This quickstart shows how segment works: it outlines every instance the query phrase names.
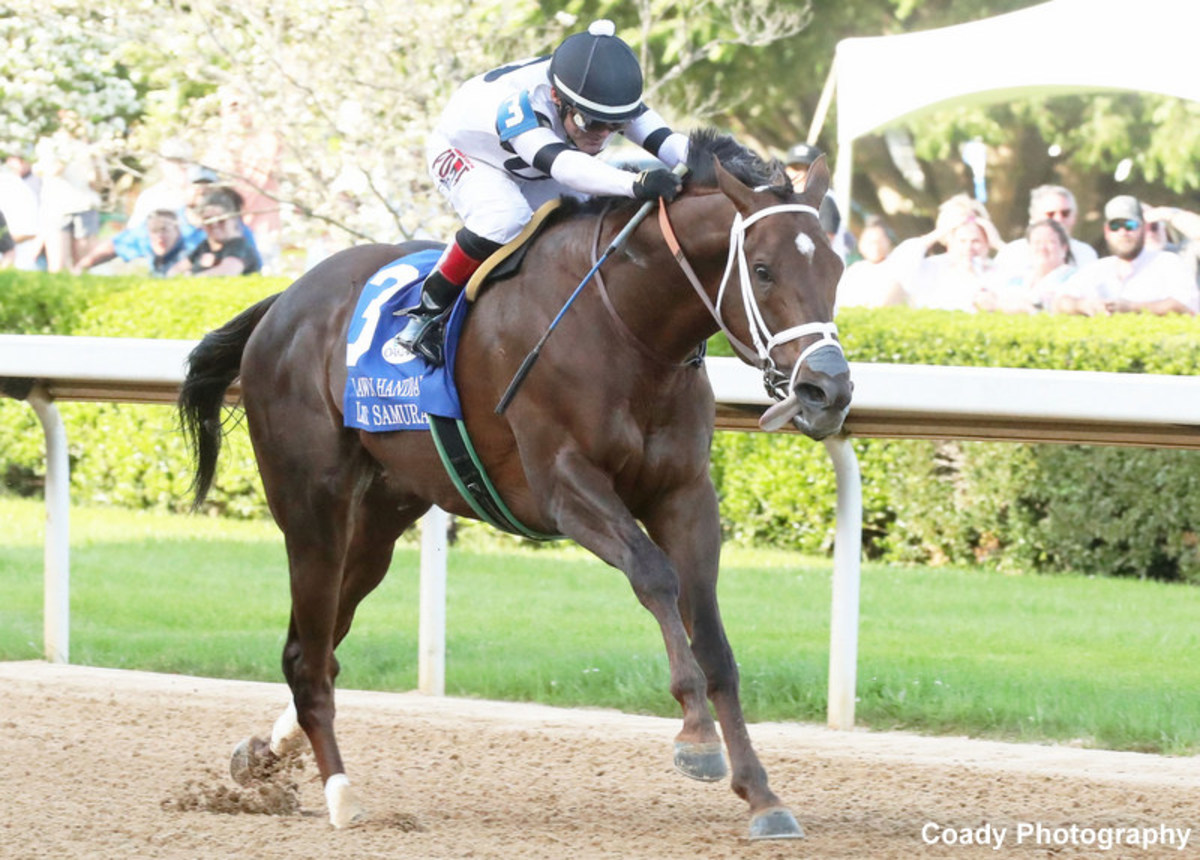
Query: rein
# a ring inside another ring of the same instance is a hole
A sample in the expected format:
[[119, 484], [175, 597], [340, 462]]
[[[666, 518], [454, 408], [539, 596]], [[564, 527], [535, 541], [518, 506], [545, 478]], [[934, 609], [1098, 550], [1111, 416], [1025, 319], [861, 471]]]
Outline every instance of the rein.
[[[647, 359], [661, 365], [676, 367], [676, 362], [667, 359], [657, 353], [639, 338], [634, 333], [619, 315], [612, 301], [601, 271], [597, 270], [595, 277], [598, 292], [603, 306], [615, 324], [618, 333], [623, 340]], [[597, 220], [591, 250], [592, 262], [595, 263], [599, 256], [601, 236], [603, 231], [604, 219], [608, 206]], [[698, 360], [694, 357], [684, 363], [692, 366]], [[698, 355], [703, 356], [703, 344]]]
[[[715, 304], [710, 300], [704, 287], [687, 260], [669, 219], [666, 206], [659, 206], [659, 224], [669, 249], [700, 299], [736, 351], [746, 360], [764, 372], [764, 387], [775, 398], [787, 397], [804, 363], [816, 350], [831, 347], [843, 352], [840, 342], [836, 339], [837, 327], [833, 322], [809, 322], [773, 334], [766, 323], [753, 293], [744, 246], [745, 231], [749, 226], [769, 215], [790, 212], [808, 213], [818, 218], [819, 214], [815, 208], [804, 204], [782, 204], [762, 209], [745, 218], [737, 212], [730, 228], [729, 254]], [[724, 321], [721, 309], [736, 260], [738, 269], [740, 289], [754, 347], [749, 347], [732, 333]], [[790, 377], [777, 368], [770, 354], [777, 346], [809, 336], [820, 337], [803, 349], [794, 363]]]

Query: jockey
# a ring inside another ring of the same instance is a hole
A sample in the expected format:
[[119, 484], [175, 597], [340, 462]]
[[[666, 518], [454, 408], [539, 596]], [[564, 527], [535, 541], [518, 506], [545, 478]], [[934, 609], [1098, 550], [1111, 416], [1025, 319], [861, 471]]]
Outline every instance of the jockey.
[[[551, 55], [515, 62], [470, 79], [452, 96], [427, 144], [429, 173], [464, 223], [425, 282], [418, 307], [408, 310], [412, 318], [398, 337], [399, 343], [439, 366], [443, 360], [442, 328], [449, 309], [473, 273], [491, 253], [518, 235], [540, 205], [563, 194], [583, 198], [595, 195], [623, 196], [643, 200], [674, 199], [682, 181], [668, 169], [687, 159], [688, 138], [671, 130], [660, 115], [642, 103], [643, 76], [634, 52], [615, 33], [613, 22], [599, 19], [586, 32], [569, 36]], [[668, 165], [636, 173], [614, 167], [596, 157], [618, 132]]]

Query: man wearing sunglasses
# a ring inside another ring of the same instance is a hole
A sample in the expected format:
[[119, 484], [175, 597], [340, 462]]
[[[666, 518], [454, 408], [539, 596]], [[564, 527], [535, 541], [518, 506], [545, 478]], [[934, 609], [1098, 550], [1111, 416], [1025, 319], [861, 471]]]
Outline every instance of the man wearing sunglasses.
[[1055, 310], [1059, 312], [1098, 316], [1127, 312], [1139, 312], [1163, 315], [1170, 313], [1195, 314], [1200, 308], [1200, 295], [1195, 282], [1182, 260], [1170, 251], [1152, 249], [1146, 246], [1146, 223], [1141, 203], [1133, 196], [1121, 195], [1110, 199], [1104, 209], [1104, 237], [1111, 255], [1084, 267], [1065, 284], [1055, 303]]
[[[491, 253], [518, 235], [540, 205], [563, 194], [582, 198], [608, 194], [646, 200], [675, 198], [682, 181], [668, 169], [687, 159], [688, 137], [672, 131], [660, 115], [642, 103], [643, 75], [635, 53], [616, 35], [612, 21], [599, 20], [585, 32], [569, 36], [550, 56], [520, 60], [468, 80], [451, 98], [427, 144], [427, 162], [434, 182], [464, 223], [425, 282], [418, 307], [409, 310], [411, 319], [398, 337], [399, 344], [439, 365], [443, 359], [442, 331], [448, 311], [472, 274]], [[659, 159], [666, 166], [635, 173], [619, 169], [596, 158], [618, 133]]]

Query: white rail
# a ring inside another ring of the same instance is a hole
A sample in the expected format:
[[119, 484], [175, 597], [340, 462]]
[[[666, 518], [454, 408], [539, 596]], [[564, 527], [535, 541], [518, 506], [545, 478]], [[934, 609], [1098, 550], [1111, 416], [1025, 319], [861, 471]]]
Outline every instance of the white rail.
[[[851, 363], [856, 392], [844, 435], [825, 440], [837, 477], [837, 520], [833, 573], [828, 722], [833, 728], [848, 729], [854, 726], [862, 514], [860, 470], [848, 437], [992, 440], [1200, 448], [1200, 378], [1088, 372]], [[68, 481], [65, 432], [53, 401], [68, 400], [174, 403], [193, 341], [17, 335], [0, 335], [0, 392], [29, 401], [43, 423], [47, 447], [45, 598], [45, 659], [65, 663], [69, 658], [69, 572]], [[419, 684], [424, 693], [440, 694], [444, 686], [445, 515], [435, 510], [422, 542]], [[706, 364], [717, 402], [717, 427], [732, 430], [756, 430], [758, 418], [770, 403], [756, 371], [734, 359], [710, 358]]]

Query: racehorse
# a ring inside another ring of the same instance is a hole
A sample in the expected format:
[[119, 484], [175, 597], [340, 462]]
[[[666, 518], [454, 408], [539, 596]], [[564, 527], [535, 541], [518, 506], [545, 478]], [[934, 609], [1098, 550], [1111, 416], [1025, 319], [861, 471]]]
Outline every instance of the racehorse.
[[[675, 740], [675, 767], [692, 778], [716, 781], [727, 774], [721, 736], [732, 768], [731, 787], [750, 806], [752, 839], [802, 837], [796, 818], [773, 792], [751, 743], [740, 704], [738, 670], [719, 615], [716, 590], [720, 545], [718, 502], [708, 469], [716, 404], [701, 358], [706, 339], [722, 329], [743, 358], [763, 369], [764, 381], [794, 425], [816, 440], [840, 430], [853, 390], [831, 315], [842, 266], [817, 220], [830, 175], [823, 159], [813, 165], [805, 189], [795, 192], [778, 161], [766, 162], [731, 138], [706, 129], [692, 133], [687, 177], [681, 196], [638, 225], [589, 290], [577, 289], [600, 247], [632, 219], [636, 201], [592, 201], [547, 227], [532, 244], [516, 276], [479, 293], [460, 335], [456, 371], [464, 420], [484, 469], [510, 511], [531, 529], [572, 539], [626, 575], [637, 597], [660, 625], [669, 662], [670, 691], [683, 709], [683, 726]], [[334, 732], [335, 649], [349, 631], [357, 605], [385, 577], [397, 538], [434, 504], [457, 516], [477, 517], [444, 469], [428, 430], [370, 433], [343, 426], [347, 333], [361, 286], [381, 267], [424, 244], [359, 246], [340, 252], [204, 337], [192, 353], [178, 406], [194, 450], [197, 505], [212, 486], [222, 438], [221, 412], [228, 387], [240, 376], [246, 419], [272, 515], [285, 535], [293, 606], [281, 664], [294, 698], [275, 724], [270, 742], [250, 737], [236, 749], [232, 769], [241, 778], [308, 738], [322, 779], [331, 823], [343, 828], [366, 813], [347, 777]], [[517, 368], [573, 290], [579, 295], [503, 415], [495, 409]]]

